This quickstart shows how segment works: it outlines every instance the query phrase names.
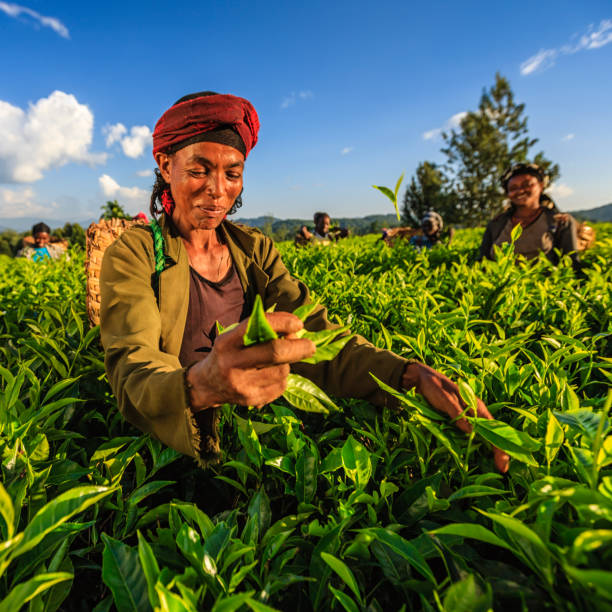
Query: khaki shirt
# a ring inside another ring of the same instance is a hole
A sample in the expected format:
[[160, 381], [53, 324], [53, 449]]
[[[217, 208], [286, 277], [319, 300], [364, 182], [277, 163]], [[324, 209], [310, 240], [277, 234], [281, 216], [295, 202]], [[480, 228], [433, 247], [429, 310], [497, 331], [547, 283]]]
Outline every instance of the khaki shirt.
[[[547, 234], [540, 243], [544, 245], [546, 257], [555, 265], [559, 264], [558, 250], [563, 254], [569, 254], [575, 271], [580, 273], [581, 264], [577, 255], [577, 223], [570, 215], [564, 215], [566, 222], [561, 222], [557, 208], [546, 208], [532, 225], [539, 221], [538, 227]], [[498, 215], [487, 224], [479, 250], [479, 261], [484, 258], [495, 259], [493, 244], [500, 244], [499, 239], [501, 233], [505, 232], [507, 236], [502, 242], [510, 242], [509, 230], [513, 228], [508, 225], [513, 213], [513, 208], [511, 207]], [[538, 242], [538, 237], [534, 234], [529, 237], [529, 226], [522, 231], [528, 234], [528, 239], [526, 243], [527, 250], [531, 250]], [[548, 235], [553, 239], [549, 249], [548, 245]]]
[[[542, 212], [537, 219], [524, 228], [520, 236], [516, 241], [514, 245], [514, 251], [516, 255], [521, 255], [528, 259], [532, 259], [537, 257], [540, 251], [547, 255], [553, 247], [553, 238], [546, 214]], [[509, 218], [503, 228], [501, 232], [493, 244], [499, 246], [503, 244], [511, 242], [511, 233], [514, 227], [511, 217]], [[494, 250], [492, 245], [490, 255], [494, 258]]]
[[[102, 264], [100, 280], [101, 304], [101, 339], [105, 352], [105, 367], [121, 413], [131, 423], [144, 432], [149, 432], [165, 444], [198, 460], [201, 466], [219, 459], [220, 448], [217, 430], [218, 409], [210, 410], [209, 425], [199, 429], [189, 408], [184, 369], [178, 359], [186, 321], [189, 299], [189, 262], [185, 246], [173, 224], [163, 215], [160, 223], [164, 239], [166, 267], [159, 277], [158, 302], [154, 289], [154, 252], [151, 229], [147, 226], [137, 226], [128, 230], [106, 250]], [[291, 312], [310, 301], [308, 288], [289, 274], [271, 240], [257, 230], [224, 221], [219, 228], [228, 246], [245, 295], [249, 312], [258, 293], [267, 309], [276, 304], [276, 310]], [[377, 386], [370, 372], [394, 388], [400, 388], [401, 377], [408, 361], [388, 351], [377, 349], [363, 338], [356, 335], [332, 361], [315, 364], [294, 364], [291, 370], [310, 379], [330, 394], [340, 397], [356, 397], [365, 399], [376, 405], [396, 405], [395, 401]], [[304, 327], [312, 331], [335, 328], [327, 318], [327, 310], [319, 305], [307, 320]]]

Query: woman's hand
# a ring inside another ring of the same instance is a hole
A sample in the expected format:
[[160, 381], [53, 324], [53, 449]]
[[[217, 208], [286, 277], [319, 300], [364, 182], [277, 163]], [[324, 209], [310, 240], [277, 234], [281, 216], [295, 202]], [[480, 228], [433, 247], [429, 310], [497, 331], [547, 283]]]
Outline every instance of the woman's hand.
[[[463, 413], [466, 406], [460, 395], [457, 385], [441, 373], [423, 364], [417, 363], [412, 363], [407, 366], [402, 379], [402, 384], [405, 389], [415, 388], [416, 392], [420, 394], [438, 411], [447, 414], [452, 420]], [[507, 472], [509, 465], [509, 456], [497, 447], [493, 447], [494, 461], [499, 472], [503, 473]], [[481, 418], [494, 419], [483, 402], [478, 398], [477, 403], [477, 416]], [[466, 418], [460, 418], [455, 423], [459, 429], [467, 433], [472, 432], [472, 427]]]
[[269, 323], [280, 337], [276, 340], [248, 347], [243, 347], [243, 337], [246, 330], [247, 320], [242, 321], [236, 328], [218, 336], [212, 350], [205, 359], [194, 364], [187, 373], [187, 381], [190, 386], [191, 406], [196, 411], [228, 403], [251, 406], [262, 406], [276, 399], [285, 391], [290, 370], [289, 365], [311, 356], [315, 353], [315, 345], [309, 340], [296, 338], [294, 334], [304, 326], [299, 318], [292, 314], [284, 312], [266, 314]]

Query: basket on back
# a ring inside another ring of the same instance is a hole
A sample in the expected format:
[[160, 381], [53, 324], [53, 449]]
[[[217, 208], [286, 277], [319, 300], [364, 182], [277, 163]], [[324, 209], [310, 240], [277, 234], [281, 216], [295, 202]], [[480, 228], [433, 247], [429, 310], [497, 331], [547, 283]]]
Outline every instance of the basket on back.
[[86, 268], [87, 286], [86, 305], [89, 321], [92, 326], [98, 325], [100, 321], [100, 288], [99, 279], [103, 255], [107, 247], [111, 244], [127, 229], [135, 225], [146, 224], [145, 220], [137, 219], [133, 220], [114, 218], [107, 220], [102, 219], [97, 223], [92, 223], [88, 228], [86, 234]]

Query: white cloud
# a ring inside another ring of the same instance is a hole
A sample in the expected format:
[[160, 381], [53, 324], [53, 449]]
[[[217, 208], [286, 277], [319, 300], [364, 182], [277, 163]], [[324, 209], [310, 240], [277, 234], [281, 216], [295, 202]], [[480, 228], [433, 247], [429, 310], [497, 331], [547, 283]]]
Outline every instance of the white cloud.
[[89, 150], [93, 136], [94, 116], [86, 105], [80, 104], [74, 96], [60, 91], [56, 91], [46, 98], [42, 98], [33, 104], [25, 111], [0, 99], [0, 183], [27, 183], [40, 180], [46, 170], [73, 162], [93, 164], [106, 162], [106, 154], [93, 153]]
[[145, 148], [152, 145], [152, 132], [148, 126], [134, 126], [128, 131], [126, 127], [121, 122], [113, 125], [107, 125], [102, 128], [103, 133], [106, 137], [106, 146], [109, 147], [116, 143], [120, 144], [125, 156], [135, 159], [143, 155]]
[[153, 177], [154, 175], [154, 171], [150, 169], [146, 169], [136, 172], [136, 175], [140, 177]]
[[130, 131], [130, 135], [122, 139], [121, 144], [123, 150], [126, 156], [134, 159], [141, 156], [148, 145], [152, 146], [152, 132], [148, 126], [133, 126]]
[[146, 208], [150, 199], [150, 192], [144, 189], [137, 187], [123, 187], [118, 184], [116, 180], [106, 174], [99, 176], [99, 184], [104, 197], [111, 199], [117, 199], [127, 212], [135, 213]]
[[442, 128], [436, 128], [431, 130], [430, 130], [423, 133], [422, 136], [424, 140], [431, 140], [436, 138], [443, 132]]
[[558, 55], [558, 51], [554, 49], [541, 49], [538, 53], [521, 63], [520, 69], [521, 75], [527, 75], [532, 73], [539, 69], [543, 70], [554, 65], [555, 59]]
[[126, 133], [127, 129], [123, 124], [119, 123], [113, 125], [105, 125], [102, 129], [103, 134], [106, 136], [105, 140], [107, 148], [108, 147], [112, 146], [115, 142], [119, 142]]
[[298, 100], [306, 100], [311, 99], [315, 96], [311, 90], [303, 90], [299, 92], [293, 92], [289, 95], [284, 98], [281, 103], [281, 109], [285, 109], [291, 106], [295, 105]]
[[350, 153], [354, 150], [354, 147], [345, 147], [341, 150], [340, 154], [344, 156]]
[[443, 131], [451, 130], [459, 127], [462, 120], [467, 116], [467, 112], [463, 111], [452, 115], [442, 127], [433, 129], [425, 132], [422, 135], [423, 140], [431, 140], [435, 139], [441, 135]]
[[601, 21], [597, 28], [592, 24], [588, 27], [586, 32], [578, 37], [578, 42], [566, 44], [558, 48], [547, 49], [543, 49], [520, 64], [520, 73], [525, 76], [552, 67], [559, 56], [575, 54], [580, 51], [598, 49], [612, 42], [612, 20], [607, 19]]
[[0, 2], [0, 10], [9, 16], [15, 18], [17, 18], [23, 15], [32, 18], [36, 24], [51, 28], [54, 31], [60, 36], [69, 40], [70, 37], [68, 29], [59, 19], [52, 17], [44, 16], [33, 10], [27, 7], [11, 3]]
[[590, 25], [586, 33], [581, 36], [579, 42], [573, 50], [575, 52], [583, 49], [590, 50], [600, 48], [612, 42], [612, 20], [608, 19], [606, 20], [602, 20], [596, 29], [594, 25]]
[[16, 189], [0, 188], [0, 218], [5, 217], [11, 218], [39, 216], [48, 219], [53, 218], [58, 206], [56, 202], [49, 205], [42, 205], [37, 201], [37, 197], [34, 191], [30, 186]]
[[574, 190], [569, 186], [565, 184], [561, 183], [557, 184], [556, 183], [548, 187], [547, 191], [555, 198], [561, 199], [566, 198], [574, 194]]
[[571, 133], [566, 134], [568, 135], [563, 136], [561, 140], [565, 142], [573, 140], [575, 138], [575, 134]]

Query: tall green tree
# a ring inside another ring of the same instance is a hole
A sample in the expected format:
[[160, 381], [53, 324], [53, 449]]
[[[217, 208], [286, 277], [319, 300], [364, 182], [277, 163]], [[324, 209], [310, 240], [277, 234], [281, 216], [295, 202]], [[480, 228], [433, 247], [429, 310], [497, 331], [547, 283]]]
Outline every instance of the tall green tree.
[[86, 241], [86, 237], [85, 230], [77, 223], [67, 223], [61, 228], [54, 229], [52, 233], [59, 238], [67, 239], [70, 243], [72, 245], [78, 244], [81, 248], [85, 249]]
[[128, 219], [132, 218], [123, 208], [116, 199], [112, 201], [107, 201], [106, 204], [101, 207], [102, 212], [101, 219], [109, 219], [113, 218]]
[[493, 86], [488, 90], [484, 90], [477, 110], [468, 112], [460, 123], [459, 128], [443, 133], [445, 145], [441, 150], [446, 156], [445, 172], [450, 181], [456, 200], [456, 214], [453, 221], [471, 225], [481, 225], [502, 209], [505, 197], [498, 179], [510, 165], [519, 162], [533, 161], [546, 169], [552, 181], [559, 177], [559, 167], [539, 152], [529, 160], [530, 151], [539, 140], [531, 137], [528, 133], [525, 105], [516, 103], [509, 81], [498, 73]]
[[410, 225], [418, 226], [425, 212], [432, 209], [441, 214], [443, 218], [454, 217], [454, 196], [449, 190], [448, 180], [441, 169], [434, 163], [426, 161], [419, 164], [404, 193], [402, 209], [402, 221]]

